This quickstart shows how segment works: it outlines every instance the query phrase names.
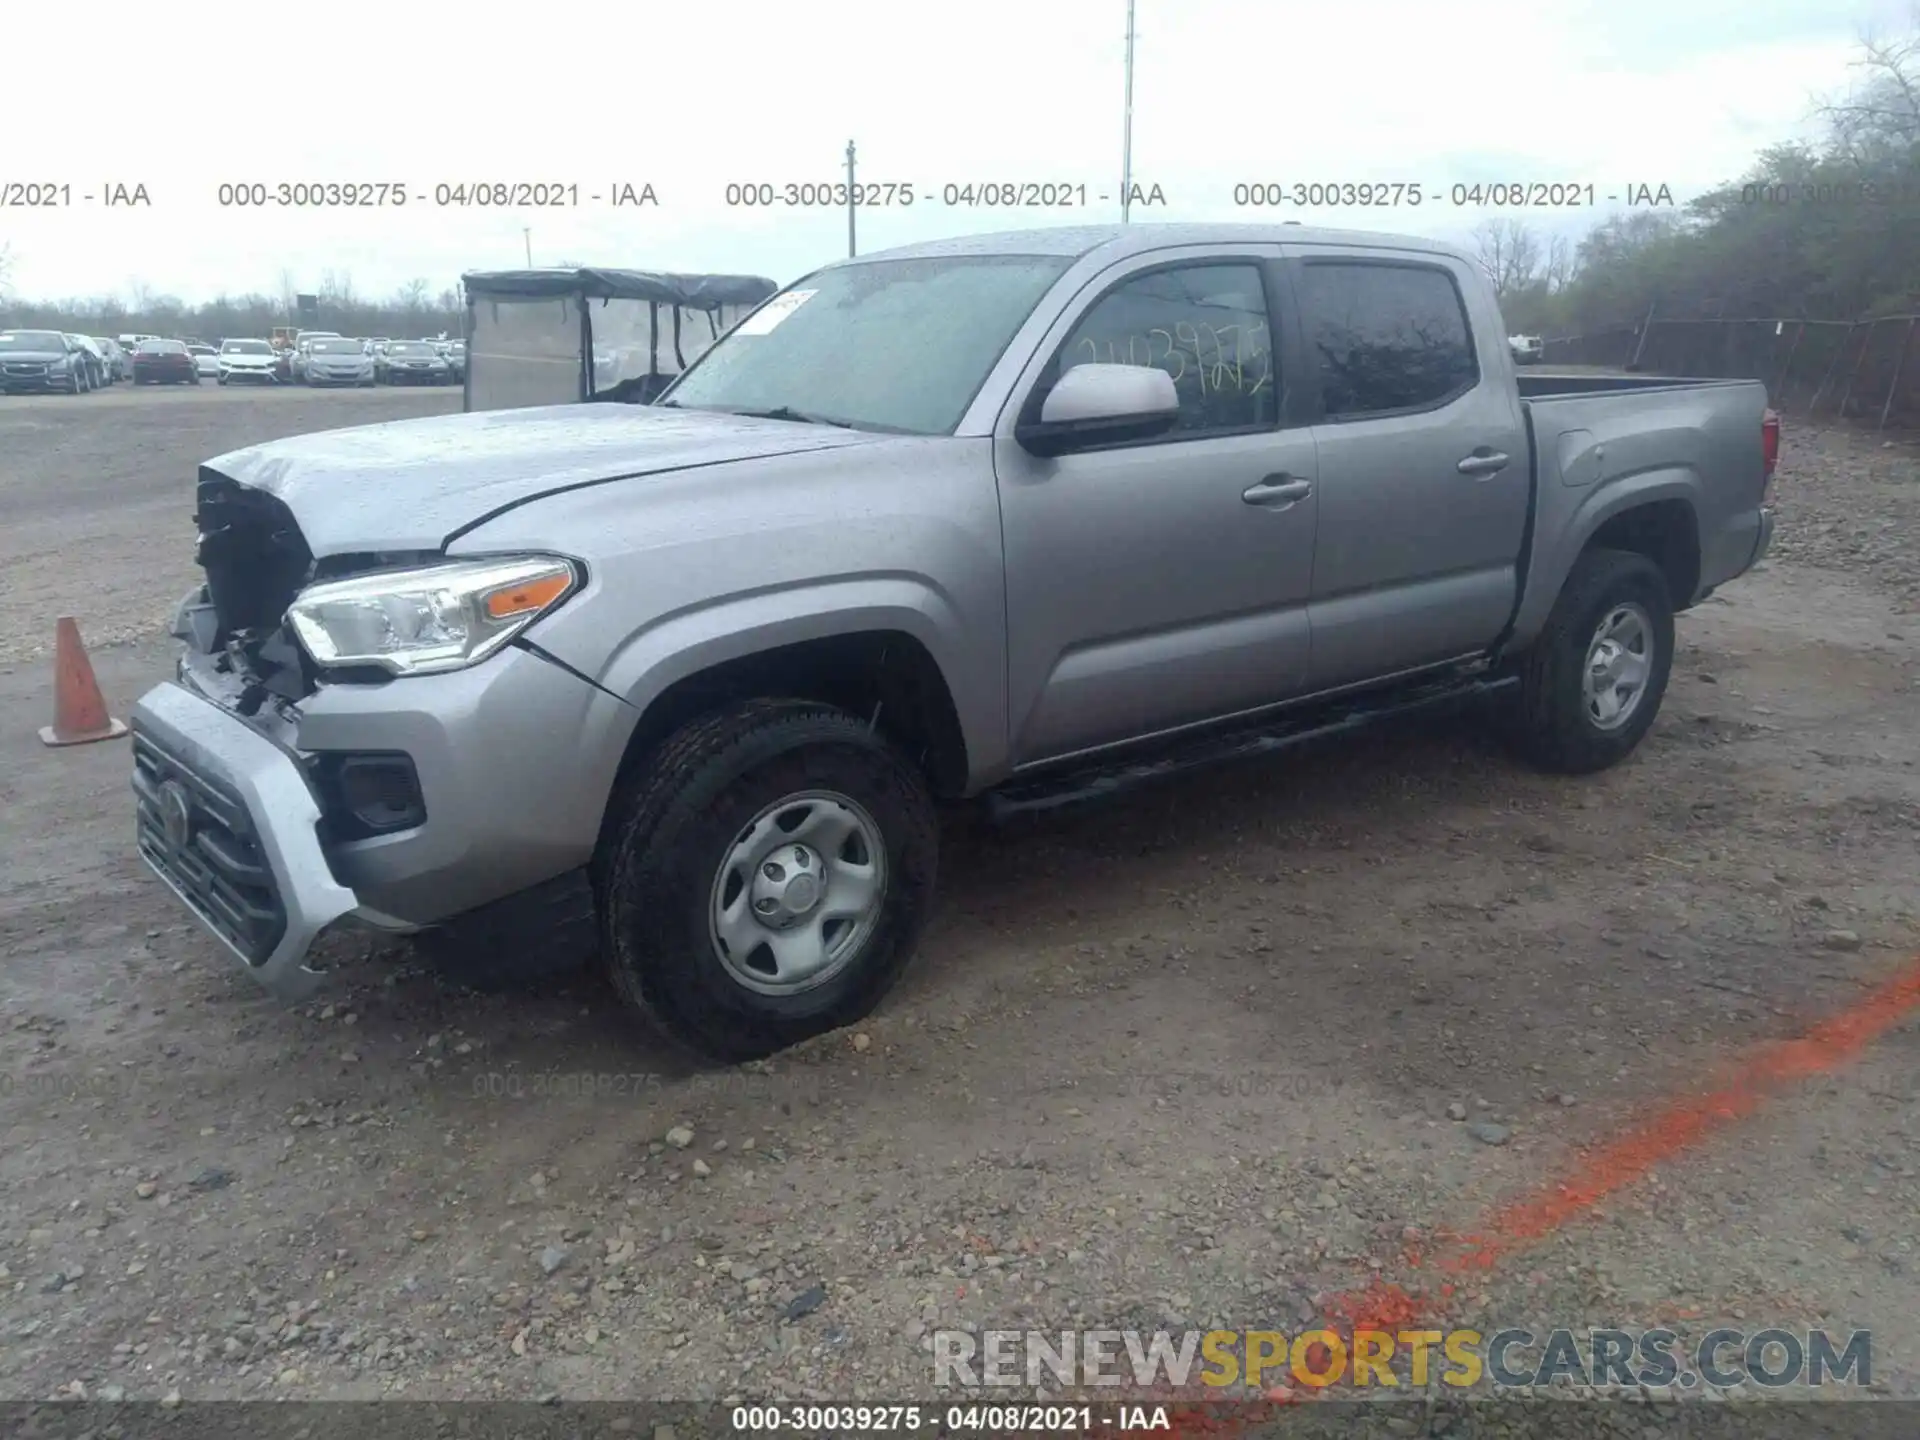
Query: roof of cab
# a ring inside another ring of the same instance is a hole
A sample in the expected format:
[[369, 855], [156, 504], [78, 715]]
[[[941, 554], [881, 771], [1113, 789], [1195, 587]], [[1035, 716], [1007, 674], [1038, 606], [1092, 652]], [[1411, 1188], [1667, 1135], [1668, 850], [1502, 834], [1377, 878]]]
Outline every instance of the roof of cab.
[[1350, 231], [1279, 223], [1258, 224], [1153, 222], [1121, 225], [1069, 226], [978, 234], [911, 244], [836, 262], [835, 266], [875, 261], [967, 255], [1042, 255], [1079, 258], [1101, 251], [1112, 260], [1174, 246], [1219, 244], [1276, 243], [1331, 244], [1397, 250], [1467, 259], [1457, 247], [1422, 236]]

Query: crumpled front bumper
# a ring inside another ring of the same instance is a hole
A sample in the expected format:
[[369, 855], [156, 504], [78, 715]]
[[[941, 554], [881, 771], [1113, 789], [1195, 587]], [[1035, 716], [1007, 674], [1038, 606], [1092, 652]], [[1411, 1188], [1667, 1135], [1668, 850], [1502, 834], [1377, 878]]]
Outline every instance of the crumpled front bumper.
[[322, 933], [357, 907], [355, 892], [336, 881], [322, 848], [317, 827], [322, 813], [298, 761], [238, 717], [169, 681], [153, 688], [136, 703], [131, 715], [138, 848], [147, 865], [266, 989], [289, 1002], [306, 998], [324, 982], [325, 974], [307, 966], [309, 952]]

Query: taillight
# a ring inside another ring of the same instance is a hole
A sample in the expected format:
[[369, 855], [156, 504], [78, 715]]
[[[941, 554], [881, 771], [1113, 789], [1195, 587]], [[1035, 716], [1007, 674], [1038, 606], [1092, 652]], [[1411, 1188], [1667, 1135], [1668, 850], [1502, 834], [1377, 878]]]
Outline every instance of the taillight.
[[1762, 433], [1765, 486], [1769, 489], [1778, 463], [1781, 437], [1781, 418], [1777, 412], [1769, 408], [1763, 413]]

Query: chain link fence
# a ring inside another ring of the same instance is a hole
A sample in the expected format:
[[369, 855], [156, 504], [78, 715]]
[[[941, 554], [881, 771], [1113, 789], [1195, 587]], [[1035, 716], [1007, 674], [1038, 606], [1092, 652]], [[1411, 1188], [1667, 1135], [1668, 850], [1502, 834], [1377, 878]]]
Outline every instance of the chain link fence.
[[1660, 320], [1583, 335], [1545, 340], [1544, 363], [1600, 366], [1682, 377], [1759, 379], [1766, 384], [1773, 406], [1787, 413], [1863, 420], [1878, 427], [1920, 428], [1920, 315], [1900, 315], [1868, 321], [1738, 320], [1716, 319]]

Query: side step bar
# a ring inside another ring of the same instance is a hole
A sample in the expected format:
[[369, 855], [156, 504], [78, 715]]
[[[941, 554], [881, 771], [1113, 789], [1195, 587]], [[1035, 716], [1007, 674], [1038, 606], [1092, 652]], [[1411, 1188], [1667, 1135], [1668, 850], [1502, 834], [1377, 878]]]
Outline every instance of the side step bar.
[[1445, 683], [1368, 697], [1330, 711], [1322, 709], [1295, 717], [1292, 723], [1270, 720], [1262, 726], [1212, 733], [1153, 758], [1082, 766], [1013, 783], [984, 797], [988, 816], [997, 822], [1018, 814], [1052, 810], [1101, 799], [1136, 786], [1220, 764], [1266, 755], [1315, 740], [1353, 731], [1390, 719], [1469, 704], [1518, 686], [1520, 677], [1508, 675]]

